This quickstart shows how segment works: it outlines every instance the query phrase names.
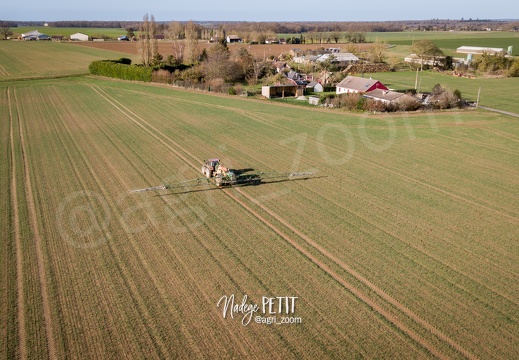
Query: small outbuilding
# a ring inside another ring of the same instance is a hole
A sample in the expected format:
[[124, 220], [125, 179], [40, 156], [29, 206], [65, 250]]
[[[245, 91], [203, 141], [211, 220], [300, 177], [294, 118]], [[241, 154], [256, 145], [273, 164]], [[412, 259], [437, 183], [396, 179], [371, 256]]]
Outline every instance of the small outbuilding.
[[315, 92], [323, 92], [324, 90], [324, 89], [323, 85], [318, 82], [314, 81], [313, 81], [308, 84], [307, 84], [306, 88], [310, 91]]
[[290, 97], [297, 96], [298, 92], [299, 86], [295, 85], [275, 85], [271, 86], [262, 86], [262, 95], [267, 98], [280, 97], [284, 98], [285, 97]]
[[70, 35], [70, 40], [77, 41], [88, 41], [89, 39], [88, 35], [81, 33], [77, 32], [79, 33], [77, 33]]

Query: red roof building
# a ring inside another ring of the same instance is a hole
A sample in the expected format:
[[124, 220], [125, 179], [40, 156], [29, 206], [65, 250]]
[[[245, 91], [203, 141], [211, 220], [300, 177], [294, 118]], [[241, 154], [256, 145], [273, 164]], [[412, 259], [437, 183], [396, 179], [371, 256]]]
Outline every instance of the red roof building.
[[338, 84], [337, 83], [336, 92], [337, 94], [354, 93], [364, 93], [372, 91], [376, 89], [387, 90], [389, 89], [379, 81], [377, 80], [358, 77], [352, 76], [347, 76], [347, 77]]

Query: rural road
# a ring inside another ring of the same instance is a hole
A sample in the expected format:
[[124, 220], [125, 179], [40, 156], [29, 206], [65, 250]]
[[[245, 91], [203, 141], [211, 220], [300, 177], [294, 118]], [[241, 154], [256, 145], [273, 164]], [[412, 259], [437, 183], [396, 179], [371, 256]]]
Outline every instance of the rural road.
[[519, 118], [519, 114], [511, 112], [495, 109], [479, 105], [478, 108], [484, 109], [485, 110], [499, 113], [510, 116]]

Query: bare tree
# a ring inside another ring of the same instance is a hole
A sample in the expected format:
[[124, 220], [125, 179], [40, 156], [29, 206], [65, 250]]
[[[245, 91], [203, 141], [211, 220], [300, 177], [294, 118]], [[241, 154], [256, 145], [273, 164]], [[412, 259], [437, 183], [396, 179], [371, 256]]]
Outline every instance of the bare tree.
[[387, 46], [385, 42], [378, 39], [374, 42], [374, 43], [372, 47], [370, 48], [369, 53], [371, 62], [376, 63], [380, 63], [384, 62], [385, 58], [385, 54]]
[[149, 18], [148, 14], [144, 14], [143, 21], [140, 27], [139, 52], [140, 50], [142, 64], [145, 66], [149, 66], [153, 64], [154, 59], [159, 57], [157, 43], [155, 38], [156, 32], [156, 26], [153, 14]]
[[421, 70], [423, 70], [424, 59], [433, 59], [433, 65], [437, 58], [443, 55], [443, 52], [430, 40], [426, 39], [424, 40], [420, 40], [415, 42], [411, 50], [420, 58], [421, 62]]
[[4, 35], [3, 36], [3, 39], [6, 40], [12, 35], [13, 35], [13, 33], [10, 28], [8, 24], [9, 23], [3, 22], [4, 23], [0, 24], [0, 34]]
[[184, 60], [185, 43], [184, 42], [180, 40], [175, 40], [177, 41], [174, 41], [172, 46], [173, 54], [172, 54], [174, 58], [176, 64], [182, 64]]
[[330, 33], [330, 36], [335, 42], [337, 44], [341, 38], [341, 33], [337, 31]]
[[176, 21], [172, 22], [170, 22], [168, 27], [167, 34], [168, 39], [174, 40], [178, 40], [183, 39], [185, 34], [184, 31], [184, 27], [180, 22]]
[[198, 48], [197, 50], [198, 42], [198, 29], [196, 25], [190, 20], [185, 27], [185, 55], [186, 61], [193, 64], [196, 60], [198, 55]]

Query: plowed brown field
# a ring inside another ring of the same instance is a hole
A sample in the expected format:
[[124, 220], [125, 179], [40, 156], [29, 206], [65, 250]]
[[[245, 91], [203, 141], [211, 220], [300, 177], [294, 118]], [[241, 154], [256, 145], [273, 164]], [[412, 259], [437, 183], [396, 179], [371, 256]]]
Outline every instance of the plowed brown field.
[[[245, 48], [257, 57], [268, 57], [272, 55], [277, 56], [283, 53], [288, 53], [291, 49], [298, 48], [303, 50], [316, 49], [327, 47], [342, 47], [344, 52], [348, 45], [346, 44], [265, 44], [257, 44], [253, 45], [238, 43], [240, 44], [229, 44], [230, 51], [236, 51], [241, 48]], [[135, 55], [139, 54], [137, 42], [111, 41], [109, 42], [83, 42], [71, 43], [75, 45], [91, 47], [99, 49], [114, 51]], [[159, 53], [164, 56], [173, 54], [173, 47], [171, 42], [167, 41], [158, 41], [158, 47]], [[354, 46], [360, 50], [365, 50], [371, 47], [373, 44], [357, 44]], [[212, 44], [205, 42], [199, 44], [199, 50], [210, 47]]]

